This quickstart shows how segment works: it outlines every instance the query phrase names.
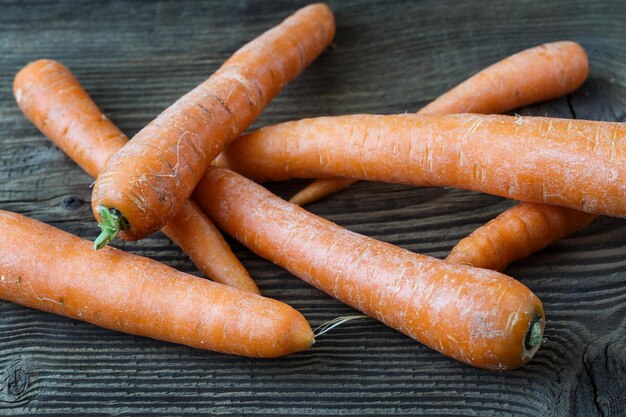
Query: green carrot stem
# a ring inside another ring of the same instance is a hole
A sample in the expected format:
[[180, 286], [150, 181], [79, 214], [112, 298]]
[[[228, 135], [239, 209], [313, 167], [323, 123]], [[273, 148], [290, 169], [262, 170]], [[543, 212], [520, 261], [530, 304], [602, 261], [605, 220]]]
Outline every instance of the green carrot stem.
[[101, 232], [94, 242], [94, 249], [99, 250], [116, 238], [120, 231], [127, 227], [128, 223], [119, 210], [115, 209], [110, 209], [102, 205], [98, 205], [98, 210], [101, 216], [101, 221], [98, 225], [102, 231]]
[[539, 317], [535, 317], [532, 321], [530, 325], [527, 333], [525, 339], [525, 348], [529, 351], [531, 351], [537, 347], [541, 343], [543, 334], [542, 333], [542, 319]]

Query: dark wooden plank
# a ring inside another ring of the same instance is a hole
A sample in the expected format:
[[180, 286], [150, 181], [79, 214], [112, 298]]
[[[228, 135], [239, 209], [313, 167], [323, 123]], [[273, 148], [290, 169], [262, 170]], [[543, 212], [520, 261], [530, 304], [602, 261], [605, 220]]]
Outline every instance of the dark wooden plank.
[[[626, 414], [626, 220], [600, 218], [585, 230], [509, 268], [507, 272], [531, 287], [544, 302], [548, 319], [545, 345], [528, 367], [508, 373], [489, 373], [457, 363], [374, 321], [353, 322], [323, 337], [311, 350], [282, 359], [260, 360], [232, 357], [121, 334], [0, 301], [0, 415], [256, 415], [429, 415], [608, 416]], [[95, 2], [5, 1], [0, 3], [0, 115], [3, 125], [0, 153], [0, 208], [26, 214], [89, 239], [96, 235], [89, 206], [91, 179], [27, 123], [14, 103], [10, 88], [15, 71], [30, 60], [47, 56], [67, 63], [109, 116], [131, 136], [172, 101], [206, 77], [237, 48], [306, 2], [218, 1]], [[272, 103], [255, 126], [308, 116], [362, 112], [394, 113], [415, 110], [461, 80], [505, 55], [546, 41], [572, 39], [581, 42], [589, 52], [593, 70], [589, 83], [570, 97], [523, 110], [518, 113], [624, 121], [626, 112], [626, 4], [622, 1], [478, 1], [463, 3], [453, 1], [383, 2], [350, 0], [333, 2], [338, 31], [334, 46]], [[309, 209], [353, 230], [431, 256], [444, 257], [457, 240], [514, 203], [504, 199], [456, 190], [424, 189], [362, 182]], [[299, 309], [314, 325], [352, 310], [232, 242], [234, 249], [257, 280], [262, 291]], [[140, 242], [118, 246], [192, 273], [198, 273], [182, 253], [160, 233]], [[291, 195], [304, 181], [270, 185], [280, 195]]]

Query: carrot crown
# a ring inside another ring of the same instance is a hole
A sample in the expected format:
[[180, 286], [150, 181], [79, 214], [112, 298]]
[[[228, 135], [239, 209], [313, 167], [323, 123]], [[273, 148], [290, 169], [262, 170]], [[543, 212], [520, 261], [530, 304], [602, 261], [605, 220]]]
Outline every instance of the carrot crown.
[[527, 332], [524, 343], [526, 350], [533, 351], [542, 341], [543, 332], [542, 329], [542, 319], [539, 317], [535, 317], [532, 321]]
[[118, 209], [109, 209], [103, 205], [99, 205], [98, 210], [101, 217], [101, 221], [98, 225], [102, 231], [94, 242], [94, 249], [99, 250], [115, 239], [119, 232], [128, 226], [128, 222]]

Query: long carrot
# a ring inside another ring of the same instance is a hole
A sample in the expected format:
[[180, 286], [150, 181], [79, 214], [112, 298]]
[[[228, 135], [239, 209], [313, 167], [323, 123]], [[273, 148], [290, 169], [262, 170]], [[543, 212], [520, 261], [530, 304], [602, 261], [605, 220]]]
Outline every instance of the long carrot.
[[282, 180], [293, 177], [343, 177], [426, 186], [447, 186], [474, 190], [523, 201], [564, 206], [586, 212], [626, 218], [626, 124], [536, 117], [490, 116], [469, 114], [436, 116], [404, 114], [387, 116], [358, 115], [309, 119], [267, 127], [240, 138], [224, 152], [228, 165], [246, 176], [259, 180]]
[[525, 203], [520, 203], [474, 231], [471, 235], [461, 240], [452, 250], [446, 259], [447, 261], [500, 271], [504, 270], [511, 262], [522, 259], [581, 229], [598, 216], [566, 208], [541, 204]]
[[542, 304], [528, 288], [516, 281], [497, 272], [457, 265], [414, 253], [349, 231], [281, 199], [255, 183], [227, 169], [209, 168], [193, 194], [199, 204], [220, 227], [259, 255], [285, 268], [308, 283], [442, 353], [475, 366], [490, 369], [509, 369], [521, 366], [535, 354], [541, 341], [544, 319]]
[[[28, 65], [17, 73], [14, 83], [14, 93], [19, 106], [29, 120], [46, 136], [74, 160], [90, 175], [95, 178], [103, 168], [110, 157], [127, 143], [128, 139], [101, 111], [92, 100], [71, 71], [60, 63], [52, 60], [38, 60]], [[177, 215], [163, 228], [163, 232], [181, 247], [202, 272], [215, 281], [247, 291], [259, 294], [258, 288], [243, 266], [232, 252], [220, 233], [194, 202], [190, 199], [183, 206]]]
[[284, 303], [245, 292], [183, 273], [152, 260], [110, 248], [100, 251], [93, 251], [91, 243], [53, 227], [14, 213], [0, 211], [0, 298], [30, 307], [88, 322], [109, 329], [210, 350], [253, 357], [275, 357], [306, 349], [313, 343], [313, 335], [310, 327], [300, 313]]
[[[504, 113], [520, 107], [543, 101], [551, 100], [573, 92], [586, 80], [589, 69], [588, 59], [584, 49], [578, 44], [569, 40], [545, 44], [522, 51], [506, 58], [488, 67], [460, 84], [421, 109], [417, 114], [492, 113]], [[293, 196], [289, 201], [295, 204], [302, 205], [311, 203], [343, 189], [354, 183], [354, 180], [342, 178], [324, 178], [315, 181]]]
[[162, 228], [180, 210], [209, 164], [225, 146], [247, 128], [285, 84], [294, 78], [330, 44], [335, 30], [333, 14], [325, 4], [315, 4], [301, 9], [277, 26], [250, 42], [238, 51], [214, 74], [167, 109], [143, 129], [109, 161], [97, 180], [93, 192], [92, 205], [96, 219], [107, 226], [95, 243], [96, 248], [102, 247], [117, 235], [126, 240], [140, 239]]

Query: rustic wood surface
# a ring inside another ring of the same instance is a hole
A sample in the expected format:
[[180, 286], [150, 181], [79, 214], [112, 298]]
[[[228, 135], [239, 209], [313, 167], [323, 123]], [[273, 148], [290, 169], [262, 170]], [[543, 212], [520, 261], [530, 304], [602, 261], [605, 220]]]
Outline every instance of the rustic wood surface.
[[[506, 373], [485, 372], [451, 360], [372, 320], [353, 322], [324, 335], [311, 350], [278, 360], [260, 360], [232, 357], [118, 333], [0, 301], [0, 415], [273, 415], [348, 415], [625, 416], [626, 407], [626, 220], [599, 218], [585, 230], [509, 268], [507, 272], [531, 288], [545, 302], [547, 340], [535, 359], [522, 369]], [[59, 59], [72, 69], [105, 112], [128, 134], [133, 135], [160, 111], [215, 70], [234, 50], [296, 9], [301, 4], [242, 0], [234, 2], [1, 1], [0, 11], [0, 207], [36, 218], [91, 240], [97, 233], [89, 205], [91, 179], [25, 120], [14, 102], [10, 88], [16, 71], [31, 60], [44, 57]], [[548, 41], [568, 39], [580, 42], [590, 54], [591, 79], [573, 96], [522, 110], [518, 113], [625, 121], [626, 106], [626, 1], [456, 1], [382, 2], [352, 0], [332, 2], [338, 27], [334, 46], [273, 101], [256, 126], [310, 116], [364, 112], [391, 113], [413, 111], [474, 72], [513, 52]], [[503, 199], [459, 190], [423, 189], [363, 182], [309, 209], [350, 229], [428, 255], [443, 257], [458, 240], [514, 203]], [[354, 311], [231, 241], [236, 252], [255, 277], [263, 294], [285, 301], [301, 311], [314, 325]], [[198, 273], [188, 259], [161, 233], [135, 244], [118, 243], [118, 247], [159, 260], [186, 272]], [[288, 197], [305, 182], [271, 185], [278, 194]]]

